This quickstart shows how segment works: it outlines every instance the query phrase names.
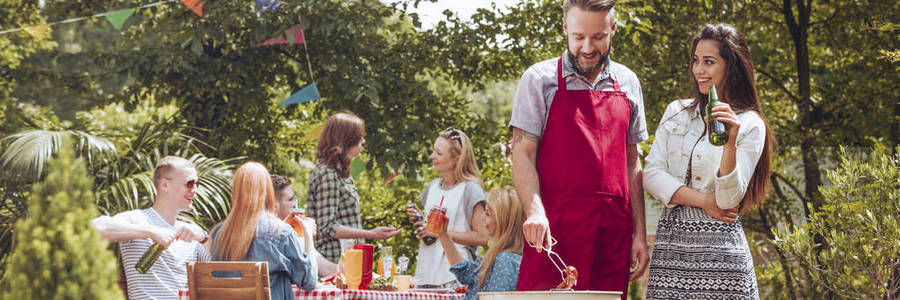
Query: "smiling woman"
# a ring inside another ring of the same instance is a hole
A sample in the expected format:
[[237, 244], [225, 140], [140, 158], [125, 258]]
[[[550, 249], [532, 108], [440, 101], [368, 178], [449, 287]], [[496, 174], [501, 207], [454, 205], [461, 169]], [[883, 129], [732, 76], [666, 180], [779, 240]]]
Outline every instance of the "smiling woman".
[[[690, 58], [693, 76], [694, 99], [675, 101], [669, 105], [658, 128], [644, 168], [644, 189], [668, 207], [660, 218], [650, 266], [647, 299], [703, 298], [758, 299], [759, 293], [752, 259], [738, 213], [743, 209], [762, 204], [769, 171], [769, 151], [771, 135], [764, 115], [760, 108], [753, 76], [753, 65], [746, 40], [734, 27], [726, 24], [708, 24], [692, 40]], [[729, 139], [723, 146], [713, 145], [707, 138], [707, 123], [704, 118], [717, 120], [727, 125]], [[712, 97], [711, 86], [722, 91], [723, 98], [708, 115], [703, 108]]]
[[[485, 211], [484, 203], [485, 195], [481, 185], [481, 174], [476, 163], [472, 145], [468, 136], [462, 131], [451, 127], [440, 132], [435, 140], [430, 158], [434, 170], [441, 174], [442, 177], [432, 180], [419, 195], [426, 212], [443, 210], [447, 224], [446, 228], [458, 251], [463, 254], [465, 260], [474, 260], [477, 246], [486, 245], [488, 235], [483, 216]], [[421, 288], [455, 288], [461, 285], [450, 271], [450, 264], [441, 245], [423, 242], [420, 243], [417, 260], [416, 275], [417, 286]], [[424, 223], [415, 218], [421, 213], [415, 205], [408, 209], [410, 220], [417, 226], [417, 233], [420, 238], [438, 238], [437, 234], [424, 229]]]

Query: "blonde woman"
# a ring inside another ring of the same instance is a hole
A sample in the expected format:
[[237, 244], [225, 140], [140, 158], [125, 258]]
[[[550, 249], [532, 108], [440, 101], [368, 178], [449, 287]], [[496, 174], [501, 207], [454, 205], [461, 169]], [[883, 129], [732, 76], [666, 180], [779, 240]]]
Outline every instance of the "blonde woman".
[[302, 250], [298, 237], [289, 225], [275, 216], [275, 196], [270, 174], [264, 166], [255, 162], [249, 162], [242, 165], [235, 174], [232, 192], [232, 210], [223, 222], [215, 227], [212, 232], [212, 250], [214, 260], [233, 261], [264, 261], [268, 263], [271, 292], [271, 299], [294, 299], [291, 284], [295, 284], [305, 290], [313, 290], [316, 286], [317, 270], [308, 257]]
[[487, 200], [487, 210], [483, 217], [486, 228], [491, 240], [491, 246], [487, 251], [484, 259], [465, 260], [454, 245], [447, 231], [440, 235], [439, 239], [443, 248], [446, 252], [449, 263], [453, 265], [450, 270], [456, 277], [458, 281], [468, 287], [463, 300], [478, 299], [478, 292], [515, 291], [516, 287], [522, 255], [523, 239], [522, 225], [526, 218], [520, 202], [516, 195], [516, 191], [511, 187], [507, 187], [500, 190], [495, 190], [490, 193]]
[[407, 209], [411, 222], [415, 222], [418, 236], [423, 239], [419, 247], [415, 276], [417, 288], [454, 288], [461, 285], [450, 271], [450, 264], [445, 257], [443, 248], [433, 243], [426, 243], [427, 238], [436, 239], [438, 236], [424, 230], [424, 223], [416, 220], [417, 216], [427, 214], [433, 208], [443, 203], [442, 207], [446, 209], [446, 217], [450, 220], [447, 225], [449, 236], [466, 260], [474, 260], [476, 247], [486, 245], [488, 235], [485, 226], [483, 216], [485, 212], [484, 202], [485, 198], [481, 183], [481, 175], [476, 163], [471, 142], [465, 133], [452, 127], [440, 132], [433, 145], [434, 149], [430, 156], [434, 170], [440, 174], [440, 178], [434, 179], [428, 184], [419, 196], [425, 209], [423, 214], [415, 205]]

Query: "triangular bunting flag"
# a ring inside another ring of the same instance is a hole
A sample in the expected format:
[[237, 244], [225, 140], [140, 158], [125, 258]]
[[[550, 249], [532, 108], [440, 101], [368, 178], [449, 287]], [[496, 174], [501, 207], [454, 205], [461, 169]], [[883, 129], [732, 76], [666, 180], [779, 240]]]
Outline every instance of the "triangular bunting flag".
[[388, 177], [384, 179], [382, 185], [385, 186], [386, 186], [388, 182], [392, 181], [392, 180], [400, 175], [399, 173], [390, 173]]
[[356, 158], [351, 162], [350, 169], [350, 175], [354, 178], [358, 178], [358, 177], [362, 172], [366, 170], [366, 165], [363, 161], [358, 158]]
[[[269, 39], [262, 43], [263, 46], [277, 45], [290, 44], [300, 44], [305, 43], [305, 38], [302, 30], [302, 26], [298, 24], [292, 28], [284, 31], [284, 35], [275, 39]], [[287, 39], [284, 39], [286, 35]]]
[[304, 103], [311, 102], [320, 99], [321, 97], [314, 83], [310, 83], [298, 90], [282, 102], [282, 103], [278, 106], [282, 108], [286, 106], [291, 104]]
[[180, 0], [180, 2], [199, 16], [203, 16], [203, 9], [204, 1], [202, 0]]
[[39, 25], [25, 28], [23, 29], [29, 34], [35, 38], [40, 39], [44, 39], [42, 38], [46, 37], [49, 32], [49, 25], [45, 24], [41, 24], [43, 25]]
[[126, 9], [109, 12], [105, 15], [108, 21], [110, 22], [112, 26], [118, 30], [122, 30], [121, 29], [124, 23], [134, 12], [136, 8]]
[[305, 40], [302, 28], [302, 26], [298, 24], [293, 28], [289, 29], [285, 31], [285, 34], [288, 39], [288, 43], [295, 44], [301, 44], [305, 43]]
[[273, 0], [256, 0], [256, 6], [257, 10], [262, 11], [271, 10], [275, 10], [279, 8], [283, 3], [279, 1]]

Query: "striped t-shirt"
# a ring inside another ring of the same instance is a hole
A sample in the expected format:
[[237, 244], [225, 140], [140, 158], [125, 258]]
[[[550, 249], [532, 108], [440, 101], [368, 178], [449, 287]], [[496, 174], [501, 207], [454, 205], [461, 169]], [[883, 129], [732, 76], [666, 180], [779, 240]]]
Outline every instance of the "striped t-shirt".
[[[178, 299], [178, 290], [187, 287], [186, 263], [196, 261], [210, 261], [210, 255], [198, 241], [188, 242], [180, 240], [173, 241], [152, 266], [147, 273], [141, 274], [136, 271], [135, 266], [141, 257], [154, 242], [149, 238], [127, 240], [119, 242], [127, 283], [128, 299]], [[152, 208], [127, 211], [118, 214], [113, 218], [120, 218], [132, 224], [156, 226], [175, 230], [175, 226], [169, 224]], [[182, 223], [176, 220], [176, 224]]]

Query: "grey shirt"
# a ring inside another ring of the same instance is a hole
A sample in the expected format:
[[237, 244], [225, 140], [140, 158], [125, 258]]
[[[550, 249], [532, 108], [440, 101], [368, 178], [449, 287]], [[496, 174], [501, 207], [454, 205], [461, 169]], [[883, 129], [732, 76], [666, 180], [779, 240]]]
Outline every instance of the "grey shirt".
[[[545, 128], [552, 100], [558, 88], [557, 73], [557, 66], [558, 56], [535, 64], [525, 71], [518, 85], [509, 126], [518, 128], [541, 137]], [[627, 139], [627, 144], [635, 144], [648, 139], [641, 86], [637, 76], [628, 68], [607, 58], [607, 66], [594, 82], [590, 82], [587, 78], [576, 73], [566, 51], [563, 55], [562, 74], [566, 81], [566, 85], [569, 90], [582, 90], [591, 89], [599, 91], [614, 91], [613, 76], [617, 79], [622, 90], [626, 95], [631, 105], [631, 114], [628, 128]]]

